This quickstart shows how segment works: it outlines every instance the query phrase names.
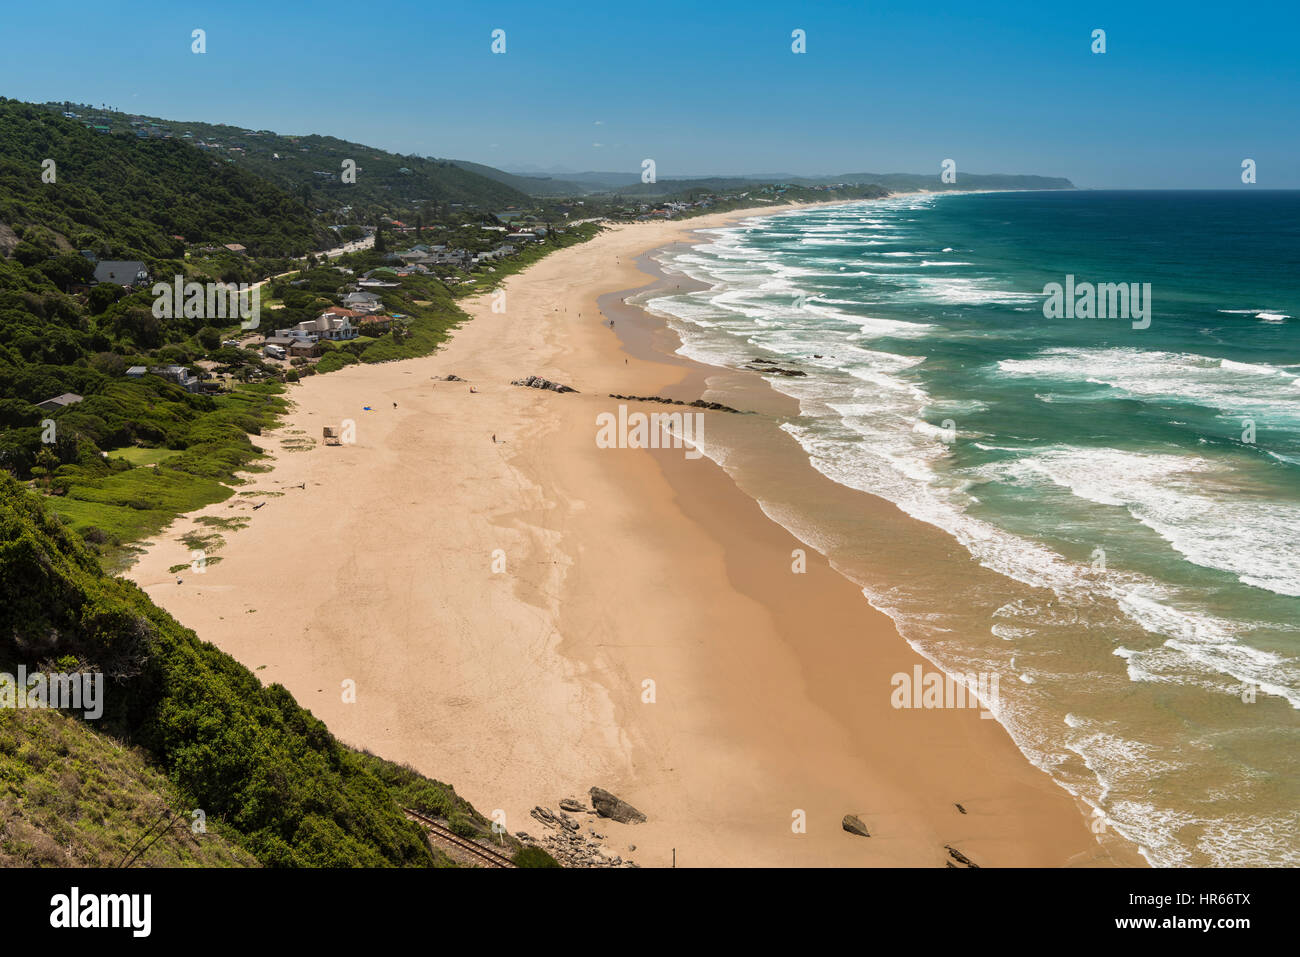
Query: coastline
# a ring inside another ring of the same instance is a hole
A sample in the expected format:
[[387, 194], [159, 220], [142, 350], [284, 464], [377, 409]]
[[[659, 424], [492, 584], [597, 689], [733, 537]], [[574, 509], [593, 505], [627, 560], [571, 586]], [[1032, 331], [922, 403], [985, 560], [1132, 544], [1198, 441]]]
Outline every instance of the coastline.
[[[784, 470], [805, 468], [819, 495], [855, 494], [867, 510], [893, 507], [820, 477], [768, 421], [791, 406], [756, 374], [715, 369], [672, 354], [676, 337], [664, 322], [621, 300], [657, 280], [641, 268], [650, 252], [714, 226], [791, 207], [764, 207], [680, 221], [616, 226], [587, 243], [555, 252], [505, 282], [507, 311], [495, 314], [488, 295], [464, 304], [472, 317], [435, 356], [311, 377], [290, 392], [297, 405], [270, 439], [309, 437], [349, 416], [358, 422], [355, 446], [278, 451], [273, 472], [251, 476], [243, 492], [281, 492], [254, 514], [248, 494], [184, 517], [155, 540], [130, 574], [163, 608], [270, 681], [280, 681], [341, 739], [450, 782], [485, 813], [504, 809], [509, 830], [541, 835], [528, 810], [603, 786], [648, 814], [644, 825], [597, 824], [610, 849], [643, 865], [945, 865], [950, 844], [982, 866], [1128, 863], [1102, 852], [1074, 800], [1021, 755], [1003, 729], [974, 710], [896, 710], [890, 706], [889, 675], [928, 665], [852, 584], [809, 548], [805, 574], [791, 574], [792, 551], [802, 547], [716, 464], [671, 450], [597, 449], [594, 414], [617, 409], [609, 393], [697, 398], [706, 382], [745, 396], [753, 417], [706, 412], [706, 421]], [[221, 559], [201, 576], [166, 573], [190, 554], [178, 540], [200, 515], [250, 517], [249, 528], [227, 534]], [[574, 386], [580, 394], [558, 395], [508, 385], [532, 373]], [[840, 829], [844, 814], [859, 816], [873, 836], [858, 838]], [[357, 703], [344, 703], [336, 688], [354, 679]], [[655, 703], [642, 703], [646, 678], [655, 681]], [[806, 834], [790, 828], [800, 810], [807, 816]], [[434, 381], [451, 373], [469, 382]]]

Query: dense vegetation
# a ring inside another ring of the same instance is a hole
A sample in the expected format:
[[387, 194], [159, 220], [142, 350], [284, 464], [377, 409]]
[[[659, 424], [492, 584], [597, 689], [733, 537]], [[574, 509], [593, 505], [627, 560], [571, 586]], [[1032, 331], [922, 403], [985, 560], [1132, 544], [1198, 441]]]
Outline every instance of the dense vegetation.
[[[105, 710], [93, 729], [141, 749], [167, 773], [180, 814], [202, 808], [208, 820], [266, 866], [429, 866], [447, 862], [431, 850], [421, 829], [402, 816], [402, 805], [447, 818], [461, 833], [486, 833], [489, 823], [447, 786], [343, 746], [279, 684], [264, 688], [250, 671], [176, 622], [132, 583], [104, 575], [95, 559], [48, 509], [10, 477], [0, 474], [0, 574], [5, 596], [0, 605], [0, 669], [13, 673], [18, 663], [66, 672], [84, 669], [105, 674]], [[20, 746], [0, 724], [0, 753]]]
[[[373, 222], [377, 213], [428, 204], [431, 216], [454, 205], [477, 207], [487, 211], [529, 201], [527, 194], [447, 160], [401, 155], [333, 137], [316, 135], [287, 135], [265, 130], [254, 131], [226, 125], [141, 117], [134, 128], [128, 115], [77, 104], [44, 104], [44, 110], [76, 112], [79, 117], [109, 127], [112, 137], [132, 135], [145, 123], [148, 130], [170, 133], [174, 142], [200, 147], [211, 161], [222, 162], [252, 173], [323, 212], [348, 205], [354, 215], [339, 221]], [[343, 182], [343, 161], [354, 160], [358, 172], [354, 183]]]
[[[47, 109], [0, 98], [0, 222], [23, 241], [12, 253], [24, 262], [46, 254], [88, 249], [107, 259], [177, 259], [188, 242], [242, 243], [253, 255], [278, 256], [302, 255], [328, 241], [302, 203], [270, 182], [174, 140], [105, 135]], [[43, 161], [54, 159], [54, 182], [43, 182]]]

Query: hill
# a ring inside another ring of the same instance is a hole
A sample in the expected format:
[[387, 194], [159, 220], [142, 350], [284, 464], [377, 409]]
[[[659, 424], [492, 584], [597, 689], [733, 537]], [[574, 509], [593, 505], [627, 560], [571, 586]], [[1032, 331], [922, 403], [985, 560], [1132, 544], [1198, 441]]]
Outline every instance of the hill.
[[[10, 100], [0, 100], [0, 245], [9, 254], [20, 240], [53, 251], [87, 249], [101, 253], [104, 258], [179, 257], [187, 242], [240, 243], [255, 255], [278, 256], [300, 255], [324, 245], [330, 238], [302, 203], [260, 177], [173, 140], [104, 135], [46, 109]], [[43, 182], [43, 161], [54, 160], [53, 182]]]
[[[512, 205], [528, 204], [528, 195], [506, 183], [451, 161], [399, 154], [330, 136], [282, 134], [267, 130], [250, 130], [233, 126], [132, 115], [71, 104], [43, 104], [43, 110], [74, 112], [83, 121], [110, 129], [112, 135], [175, 140], [237, 168], [249, 171], [325, 213], [349, 208], [353, 216], [341, 215], [340, 222], [373, 222], [377, 216], [428, 205], [436, 214], [438, 207], [472, 207], [488, 211]], [[354, 160], [357, 170], [355, 184], [342, 181], [343, 161]]]
[[830, 181], [862, 184], [878, 184], [892, 191], [931, 190], [1013, 190], [1074, 189], [1073, 183], [1068, 178], [1021, 174], [981, 174], [969, 173], [959, 170], [956, 184], [943, 184], [938, 173], [923, 174], [903, 173], [852, 173], [835, 177]]
[[569, 197], [581, 195], [588, 191], [582, 183], [562, 178], [511, 173], [490, 166], [463, 160], [452, 160], [454, 164], [460, 168], [503, 184], [529, 197]]
[[[0, 670], [13, 675], [21, 664], [31, 671], [103, 674], [102, 714], [96, 719], [45, 718], [38, 722], [0, 722], [0, 754], [27, 754], [26, 766], [61, 748], [89, 755], [124, 747], [136, 749], [168, 780], [165, 786], [135, 766], [94, 778], [87, 768], [77, 773], [75, 796], [63, 795], [68, 816], [83, 815], [88, 807], [128, 800], [144, 787], [156, 802], [188, 822], [197, 808], [231, 846], [211, 849], [206, 863], [255, 861], [267, 866], [440, 866], [451, 862], [432, 849], [421, 828], [404, 817], [404, 806], [447, 820], [454, 831], [471, 836], [488, 834], [489, 822], [445, 785], [341, 744], [280, 685], [264, 687], [251, 671], [177, 623], [132, 583], [105, 575], [94, 558], [45, 506], [8, 475], [0, 475]], [[136, 828], [124, 826], [96, 838], [98, 860], [128, 851]], [[107, 740], [84, 741], [83, 728]], [[67, 719], [81, 722], [70, 732], [59, 724]]]
[[[541, 184], [540, 189], [548, 190], [570, 187], [573, 195], [669, 196], [700, 190], [719, 192], [738, 190], [764, 184], [805, 186], [860, 185], [879, 185], [891, 191], [1014, 189], [1073, 189], [1073, 184], [1066, 178], [1019, 174], [976, 174], [959, 171], [957, 184], [942, 184], [939, 173], [856, 173], [822, 176], [799, 176], [781, 173], [738, 176], [687, 177], [659, 176], [654, 184], [642, 183], [639, 171], [566, 172], [554, 178], [517, 174], [501, 174], [513, 178], [516, 187], [529, 192], [532, 183]], [[533, 196], [558, 195], [558, 193], [536, 191]]]

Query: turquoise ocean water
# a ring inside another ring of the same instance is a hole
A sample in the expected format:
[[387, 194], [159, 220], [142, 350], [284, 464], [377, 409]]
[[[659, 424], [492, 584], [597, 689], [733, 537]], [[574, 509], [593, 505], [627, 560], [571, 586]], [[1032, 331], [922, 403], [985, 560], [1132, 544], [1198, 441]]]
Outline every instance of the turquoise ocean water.
[[[903, 197], [760, 217], [704, 233], [704, 243], [659, 254], [664, 268], [706, 282], [708, 290], [657, 296], [646, 304], [682, 334], [686, 355], [733, 368], [762, 357], [807, 375], [769, 378], [773, 386], [799, 400], [800, 414], [781, 422], [819, 470], [841, 484], [879, 495], [951, 537], [961, 558], [910, 565], [906, 547], [874, 539], [847, 517], [780, 517], [796, 535], [827, 553], [848, 574], [891, 547], [899, 560], [860, 578], [868, 600], [889, 613], [916, 648], [945, 670], [995, 669], [1004, 675], [998, 715], [1027, 756], [1095, 809], [1095, 829], [1131, 839], [1155, 864], [1300, 864], [1300, 192], [1230, 192], [1061, 192]], [[1044, 285], [1076, 283], [1150, 283], [1150, 325], [1127, 318], [1046, 318]]]

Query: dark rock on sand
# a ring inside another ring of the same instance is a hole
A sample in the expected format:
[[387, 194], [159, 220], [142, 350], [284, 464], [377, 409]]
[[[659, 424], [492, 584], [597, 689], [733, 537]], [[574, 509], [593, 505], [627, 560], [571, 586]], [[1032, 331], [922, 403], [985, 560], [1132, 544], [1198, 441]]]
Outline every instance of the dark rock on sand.
[[646, 816], [638, 810], [609, 792], [598, 787], [591, 787], [590, 793], [593, 804], [600, 816], [609, 818], [620, 823], [641, 823], [647, 820]]
[[560, 827], [562, 822], [553, 812], [546, 808], [539, 806], [535, 806], [529, 815], [547, 827], [552, 828]]
[[846, 814], [842, 821], [842, 828], [849, 833], [865, 837], [870, 837], [869, 832], [864, 823], [856, 815]]
[[964, 807], [961, 804], [957, 803], [954, 805], [960, 813], [964, 814], [968, 813]]
[[945, 848], [953, 859], [969, 868], [979, 869], [979, 865], [975, 863], [959, 851], [955, 849], [950, 845], [945, 845]]
[[535, 375], [519, 380], [512, 381], [512, 385], [548, 390], [560, 393], [575, 393], [579, 390]]
[[610, 398], [628, 401], [638, 401], [674, 405], [739, 414], [748, 414], [734, 408], [715, 402], [709, 402], [699, 399], [688, 403], [680, 400], [674, 400], [659, 396], [641, 396], [609, 394]]
[[761, 362], [764, 362], [764, 367], [755, 371], [760, 371], [766, 374], [773, 374], [785, 377], [803, 377], [808, 374], [800, 370], [782, 368], [772, 364], [768, 363], [763, 360], [755, 360], [749, 364], [751, 368]]
[[576, 799], [570, 798], [566, 798], [559, 801], [559, 806], [561, 810], [571, 812], [581, 812], [587, 810], [586, 806]]

